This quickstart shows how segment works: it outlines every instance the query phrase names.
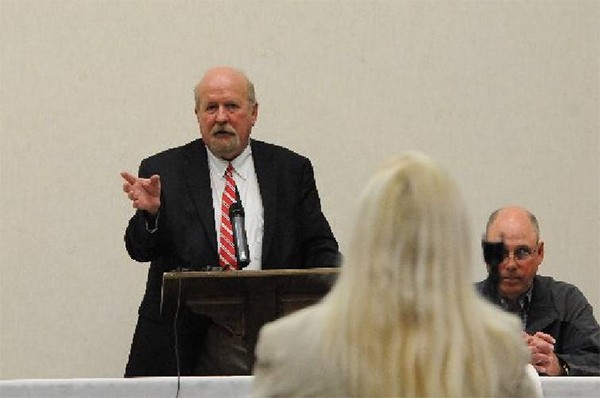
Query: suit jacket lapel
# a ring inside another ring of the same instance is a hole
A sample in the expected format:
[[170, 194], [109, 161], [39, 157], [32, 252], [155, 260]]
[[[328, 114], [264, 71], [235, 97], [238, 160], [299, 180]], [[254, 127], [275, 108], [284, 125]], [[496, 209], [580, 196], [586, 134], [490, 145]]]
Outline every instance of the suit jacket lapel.
[[267, 261], [273, 237], [275, 223], [277, 212], [278, 195], [276, 171], [272, 159], [272, 153], [266, 145], [259, 141], [251, 140], [252, 157], [253, 159], [263, 206], [264, 216], [263, 248], [262, 252], [263, 266]]
[[201, 139], [192, 142], [185, 154], [184, 179], [191, 196], [192, 201], [197, 210], [202, 224], [204, 228], [210, 244], [216, 252], [217, 248], [215, 222], [209, 169], [206, 148]]

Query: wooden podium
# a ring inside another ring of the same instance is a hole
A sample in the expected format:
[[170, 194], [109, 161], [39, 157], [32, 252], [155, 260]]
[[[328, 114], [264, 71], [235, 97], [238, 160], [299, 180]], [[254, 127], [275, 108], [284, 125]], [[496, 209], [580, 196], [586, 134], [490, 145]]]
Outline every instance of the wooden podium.
[[217, 323], [243, 338], [249, 352], [253, 354], [260, 328], [266, 323], [317, 302], [329, 291], [339, 272], [339, 268], [313, 268], [311, 269], [284, 269], [253, 271], [177, 271], [165, 273], [163, 277], [162, 305], [161, 310], [165, 316], [174, 314], [179, 300], [181, 306], [186, 306], [194, 313], [207, 316]]

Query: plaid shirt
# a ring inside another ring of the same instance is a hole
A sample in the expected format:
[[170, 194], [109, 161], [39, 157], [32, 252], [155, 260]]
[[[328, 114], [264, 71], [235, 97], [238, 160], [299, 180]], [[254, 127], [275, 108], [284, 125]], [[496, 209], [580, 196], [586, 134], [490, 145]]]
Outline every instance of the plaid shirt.
[[518, 299], [510, 300], [502, 297], [498, 294], [496, 298], [497, 304], [502, 308], [507, 311], [515, 314], [519, 316], [521, 320], [523, 331], [526, 327], [529, 307], [532, 295], [532, 290], [533, 286], [531, 286], [528, 291], [517, 298]]

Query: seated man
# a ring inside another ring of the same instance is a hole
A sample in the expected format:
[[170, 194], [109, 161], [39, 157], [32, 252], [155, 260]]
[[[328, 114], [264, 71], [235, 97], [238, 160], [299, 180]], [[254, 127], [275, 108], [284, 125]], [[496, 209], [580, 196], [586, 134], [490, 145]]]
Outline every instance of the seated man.
[[545, 276], [536, 275], [544, 256], [544, 242], [540, 240], [538, 220], [528, 210], [518, 207], [506, 207], [494, 211], [490, 216], [487, 224], [484, 245], [488, 242], [503, 242], [497, 261], [489, 261], [487, 253], [485, 253], [489, 276], [486, 280], [477, 283], [477, 288], [486, 298], [508, 311], [516, 314], [521, 318], [524, 330], [524, 337], [532, 354], [532, 364], [540, 374], [552, 376], [571, 375], [600, 375], [600, 326], [594, 317], [592, 307], [579, 289], [573, 285]]

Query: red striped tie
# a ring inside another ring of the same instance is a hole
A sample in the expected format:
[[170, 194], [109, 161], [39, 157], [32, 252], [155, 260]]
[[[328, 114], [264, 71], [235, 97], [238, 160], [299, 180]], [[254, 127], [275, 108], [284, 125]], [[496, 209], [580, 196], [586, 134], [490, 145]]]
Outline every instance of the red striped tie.
[[230, 162], [225, 172], [226, 182], [222, 198], [221, 213], [220, 239], [219, 244], [219, 262], [221, 267], [225, 270], [238, 269], [237, 262], [233, 240], [233, 233], [231, 221], [229, 217], [229, 209], [232, 203], [236, 202], [236, 193], [235, 182], [232, 174], [233, 168]]

